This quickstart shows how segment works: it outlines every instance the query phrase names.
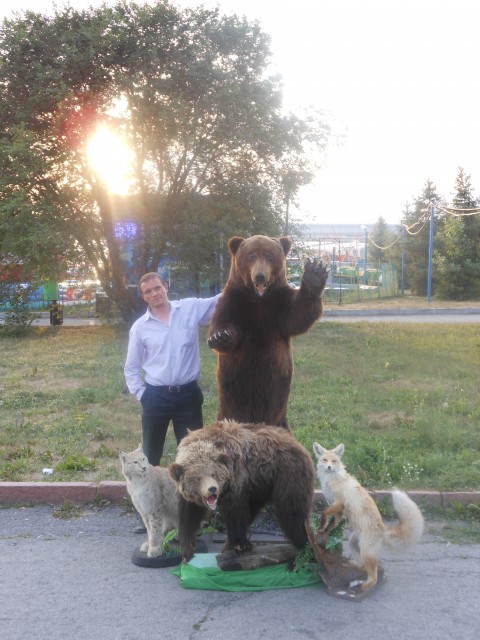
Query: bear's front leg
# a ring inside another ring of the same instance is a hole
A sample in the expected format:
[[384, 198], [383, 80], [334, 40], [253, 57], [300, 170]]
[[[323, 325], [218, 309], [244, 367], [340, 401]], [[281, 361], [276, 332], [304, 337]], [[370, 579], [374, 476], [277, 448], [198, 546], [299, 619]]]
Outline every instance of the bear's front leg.
[[194, 503], [186, 501], [181, 495], [179, 501], [179, 539], [181, 550], [182, 560], [185, 564], [193, 557], [195, 550], [196, 538], [196, 534], [199, 529], [205, 513], [205, 509]]
[[232, 550], [239, 554], [245, 553], [252, 550], [253, 546], [248, 539], [248, 530], [252, 520], [250, 511], [247, 503], [239, 500], [237, 495], [237, 501], [233, 500], [228, 509], [222, 508], [221, 515], [227, 530], [227, 539], [224, 545], [223, 551]]
[[304, 271], [302, 281], [304, 283], [310, 288], [321, 291], [324, 289], [329, 275], [329, 270], [324, 265], [322, 261], [318, 262], [315, 258], [313, 261], [307, 259], [304, 266]]

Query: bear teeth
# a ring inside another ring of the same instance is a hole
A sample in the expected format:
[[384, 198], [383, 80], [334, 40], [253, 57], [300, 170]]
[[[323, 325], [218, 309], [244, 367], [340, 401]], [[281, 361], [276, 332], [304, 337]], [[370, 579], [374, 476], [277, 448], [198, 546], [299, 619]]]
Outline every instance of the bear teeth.
[[212, 495], [205, 499], [206, 506], [211, 510], [215, 510], [217, 502], [217, 497], [213, 495]]
[[259, 296], [263, 296], [266, 290], [266, 285], [264, 284], [256, 284], [256, 291]]

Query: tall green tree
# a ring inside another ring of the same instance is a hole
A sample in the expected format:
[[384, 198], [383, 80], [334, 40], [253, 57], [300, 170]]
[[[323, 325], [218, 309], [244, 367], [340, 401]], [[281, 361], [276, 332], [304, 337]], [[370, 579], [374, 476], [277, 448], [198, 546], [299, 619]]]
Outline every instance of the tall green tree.
[[384, 218], [381, 215], [373, 226], [369, 233], [370, 243], [368, 260], [373, 264], [377, 264], [381, 262], [386, 262], [390, 261], [391, 249], [390, 245], [393, 243], [394, 236]]
[[[3, 253], [14, 254], [35, 266], [28, 240], [20, 242], [14, 229], [28, 229], [36, 242], [37, 258], [45, 272], [54, 270], [58, 257], [68, 252], [91, 262], [107, 294], [115, 301], [125, 319], [129, 319], [136, 306], [134, 298], [125, 287], [116, 227], [126, 203], [112, 197], [104, 181], [88, 162], [86, 152], [89, 139], [100, 124], [121, 135], [134, 152], [132, 192], [127, 202], [142, 233], [138, 272], [155, 269], [163, 255], [174, 248], [190, 270], [199, 271], [231, 234], [257, 231], [281, 233], [287, 192], [293, 195], [311, 174], [304, 149], [313, 142], [321, 149], [327, 142], [329, 129], [320, 122], [282, 114], [279, 78], [268, 77], [269, 38], [256, 23], [201, 7], [181, 10], [163, 0], [151, 5], [124, 2], [78, 12], [70, 7], [56, 8], [51, 16], [30, 12], [4, 22], [0, 32], [0, 132], [0, 239]], [[205, 240], [203, 255], [196, 245]]]
[[457, 300], [465, 300], [480, 297], [480, 214], [473, 211], [478, 207], [479, 201], [474, 197], [471, 176], [466, 174], [463, 168], [459, 167], [455, 182], [455, 192], [452, 203], [452, 209], [447, 210], [446, 218], [441, 231], [441, 244], [435, 252], [434, 262], [435, 268], [435, 293], [441, 298]]
[[426, 295], [428, 287], [428, 272], [429, 250], [430, 224], [432, 204], [436, 207], [434, 215], [434, 229], [438, 232], [443, 226], [443, 215], [436, 209], [442, 200], [437, 193], [435, 184], [429, 179], [425, 184], [423, 191], [414, 201], [413, 207], [407, 207], [402, 218], [402, 222], [406, 230], [405, 255], [405, 281], [412, 292], [418, 295]]

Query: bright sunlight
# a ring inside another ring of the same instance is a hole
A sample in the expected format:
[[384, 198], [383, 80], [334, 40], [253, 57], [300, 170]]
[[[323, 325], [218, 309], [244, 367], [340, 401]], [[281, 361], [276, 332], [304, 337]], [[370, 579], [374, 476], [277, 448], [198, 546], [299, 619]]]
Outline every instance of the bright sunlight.
[[111, 130], [104, 126], [99, 126], [89, 142], [86, 150], [89, 162], [91, 166], [105, 184], [109, 192], [120, 195], [126, 195], [129, 191], [132, 181], [133, 152], [123, 140]]

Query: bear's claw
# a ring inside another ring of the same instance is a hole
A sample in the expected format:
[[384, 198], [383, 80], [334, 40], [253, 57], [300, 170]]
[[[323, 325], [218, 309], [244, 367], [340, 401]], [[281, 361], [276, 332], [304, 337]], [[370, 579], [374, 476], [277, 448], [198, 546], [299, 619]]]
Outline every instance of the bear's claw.
[[312, 288], [323, 290], [327, 281], [329, 273], [329, 269], [324, 266], [323, 261], [317, 262], [316, 258], [313, 261], [307, 259], [304, 266], [304, 272], [302, 280], [306, 285]]
[[227, 540], [224, 545], [222, 552], [230, 551], [234, 551], [238, 555], [245, 553], [251, 552], [253, 549], [253, 545], [249, 541], [242, 543], [234, 544]]
[[209, 348], [214, 349], [221, 347], [226, 347], [231, 342], [232, 334], [231, 330], [225, 329], [221, 329], [211, 334], [207, 341]]

